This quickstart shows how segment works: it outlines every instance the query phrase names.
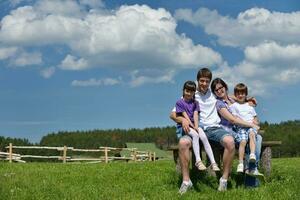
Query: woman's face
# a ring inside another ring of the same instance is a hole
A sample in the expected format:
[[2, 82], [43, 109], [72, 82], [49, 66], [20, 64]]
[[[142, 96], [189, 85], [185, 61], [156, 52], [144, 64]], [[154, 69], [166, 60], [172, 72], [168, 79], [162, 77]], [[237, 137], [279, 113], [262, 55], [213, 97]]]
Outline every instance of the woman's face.
[[216, 86], [214, 92], [215, 93], [217, 97], [222, 99], [226, 97], [227, 95], [227, 93], [226, 88], [221, 84], [220, 83], [216, 84]]

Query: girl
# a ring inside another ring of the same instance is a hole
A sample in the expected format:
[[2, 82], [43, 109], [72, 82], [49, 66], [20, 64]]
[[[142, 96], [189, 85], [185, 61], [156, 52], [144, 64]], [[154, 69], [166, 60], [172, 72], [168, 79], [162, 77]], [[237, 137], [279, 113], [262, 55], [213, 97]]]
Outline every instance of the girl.
[[182, 135], [187, 134], [192, 138], [193, 149], [196, 160], [195, 166], [200, 170], [206, 170], [206, 166], [202, 162], [200, 157], [199, 144], [199, 137], [204, 145], [204, 148], [210, 160], [212, 169], [215, 171], [220, 171], [218, 165], [216, 164], [212, 150], [207, 138], [204, 132], [198, 125], [199, 114], [200, 110], [198, 102], [195, 100], [196, 84], [192, 81], [185, 81], [183, 88], [183, 98], [179, 99], [176, 103], [176, 114], [183, 117], [189, 121], [190, 129], [190, 133], [183, 133], [182, 125], [177, 123], [177, 130], [176, 132]]

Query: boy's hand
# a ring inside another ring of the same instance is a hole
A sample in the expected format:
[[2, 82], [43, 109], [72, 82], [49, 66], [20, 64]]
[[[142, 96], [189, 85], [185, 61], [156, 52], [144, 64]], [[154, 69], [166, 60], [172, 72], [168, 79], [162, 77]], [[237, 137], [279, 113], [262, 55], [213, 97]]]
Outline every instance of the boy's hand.
[[254, 124], [253, 128], [257, 130], [258, 132], [260, 128], [258, 125]]

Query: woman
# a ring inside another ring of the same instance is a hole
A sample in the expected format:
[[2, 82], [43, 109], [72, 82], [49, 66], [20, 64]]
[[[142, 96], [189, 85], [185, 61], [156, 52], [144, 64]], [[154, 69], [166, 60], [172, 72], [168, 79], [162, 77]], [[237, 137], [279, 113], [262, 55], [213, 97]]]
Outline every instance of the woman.
[[[230, 109], [230, 106], [234, 101], [235, 100], [228, 96], [228, 87], [226, 83], [221, 79], [217, 78], [212, 81], [211, 86], [211, 90], [216, 97], [217, 99], [216, 107], [220, 116], [221, 120], [220, 124], [227, 130], [235, 134], [235, 133], [232, 129], [233, 125], [235, 125], [245, 127], [254, 128], [259, 131], [259, 126], [255, 125], [257, 124], [247, 122], [233, 115]], [[249, 156], [247, 153], [246, 160], [247, 160], [246, 165], [246, 173], [259, 177], [264, 175], [259, 173], [257, 169], [261, 151], [261, 147], [262, 137], [259, 135], [257, 135], [256, 140], [256, 159], [257, 157], [256, 165], [253, 170], [249, 171], [248, 160]]]

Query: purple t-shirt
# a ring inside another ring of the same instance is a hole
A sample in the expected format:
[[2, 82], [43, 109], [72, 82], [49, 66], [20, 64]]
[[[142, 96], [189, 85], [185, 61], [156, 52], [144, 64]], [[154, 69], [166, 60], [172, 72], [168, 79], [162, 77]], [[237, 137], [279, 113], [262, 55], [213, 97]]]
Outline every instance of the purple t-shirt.
[[[216, 103], [216, 107], [218, 112], [223, 108], [226, 108], [231, 114], [232, 112], [232, 111], [226, 101], [218, 98]], [[229, 121], [219, 114], [219, 116], [221, 120], [220, 124], [223, 126], [230, 128], [232, 128], [233, 124]], [[230, 98], [229, 99], [233, 104], [234, 102], [234, 100]]]
[[[188, 102], [183, 99], [181, 99], [176, 102], [176, 112], [177, 114], [181, 114], [182, 112], [186, 112], [190, 119], [192, 123], [194, 123], [194, 119], [193, 115], [195, 111], [201, 112], [200, 111], [200, 110], [198, 102], [194, 100], [188, 101]], [[181, 124], [180, 125], [181, 127]]]

